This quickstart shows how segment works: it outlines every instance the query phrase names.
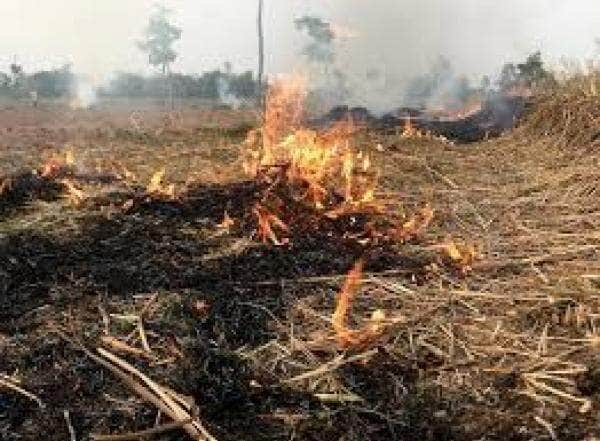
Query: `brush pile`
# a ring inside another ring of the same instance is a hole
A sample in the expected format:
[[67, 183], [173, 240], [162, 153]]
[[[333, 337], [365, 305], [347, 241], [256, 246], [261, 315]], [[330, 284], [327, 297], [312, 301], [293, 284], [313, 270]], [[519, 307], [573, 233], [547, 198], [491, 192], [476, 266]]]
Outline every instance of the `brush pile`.
[[305, 88], [302, 80], [297, 78], [286, 82], [281, 81], [274, 84], [268, 95], [264, 126], [259, 130], [250, 133], [244, 148], [244, 169], [258, 184], [259, 191], [252, 212], [256, 222], [257, 236], [262, 242], [285, 246], [293, 238], [337, 237], [356, 241], [362, 244], [386, 241], [402, 242], [418, 236], [433, 219], [433, 210], [427, 206], [411, 217], [407, 217], [398, 201], [378, 199], [375, 192], [379, 173], [372, 165], [369, 152], [357, 149], [353, 141], [357, 130], [351, 121], [343, 121], [322, 132], [302, 128]]

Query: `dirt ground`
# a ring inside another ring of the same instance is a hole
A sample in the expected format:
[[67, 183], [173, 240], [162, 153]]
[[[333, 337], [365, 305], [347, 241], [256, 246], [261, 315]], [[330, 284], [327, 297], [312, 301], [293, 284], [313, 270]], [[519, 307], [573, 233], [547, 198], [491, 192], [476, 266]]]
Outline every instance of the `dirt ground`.
[[[435, 211], [434, 221], [421, 238], [402, 244], [359, 245], [324, 235], [277, 247], [257, 242], [243, 216], [253, 199], [253, 185], [242, 173], [238, 149], [254, 120], [252, 115], [193, 109], [177, 114], [94, 111], [13, 108], [0, 110], [0, 176], [10, 176], [36, 167], [69, 145], [83, 177], [76, 183], [93, 200], [76, 203], [62, 192], [42, 191], [0, 206], [0, 379], [9, 379], [39, 400], [0, 386], [0, 438], [4, 440], [70, 440], [69, 423], [79, 440], [90, 439], [91, 434], [119, 434], [146, 429], [169, 420], [81, 349], [104, 347], [118, 354], [158, 383], [194, 399], [199, 419], [218, 440], [590, 440], [600, 435], [600, 367], [598, 319], [600, 300], [600, 205], [596, 193], [598, 155], [578, 156], [560, 149], [547, 139], [532, 139], [520, 130], [499, 139], [470, 145], [454, 145], [427, 139], [403, 139], [396, 133], [361, 133], [359, 143], [372, 153], [381, 173], [377, 197], [399, 200], [408, 212], [428, 202]], [[362, 288], [352, 311], [357, 327], [376, 310], [385, 311], [385, 333], [366, 347], [343, 350], [336, 346], [331, 321], [336, 295], [353, 263], [362, 257], [366, 262]], [[177, 202], [143, 200], [124, 211], [134, 189], [99, 177], [116, 168], [130, 172], [141, 185], [164, 166], [167, 181], [183, 191]], [[440, 252], [440, 244], [475, 245], [478, 255], [470, 271], [461, 271]], [[153, 437], [164, 441], [186, 439], [184, 431], [169, 431]], [[139, 352], [117, 349], [109, 340], [114, 338]], [[223, 228], [224, 211], [234, 220], [233, 228]]]

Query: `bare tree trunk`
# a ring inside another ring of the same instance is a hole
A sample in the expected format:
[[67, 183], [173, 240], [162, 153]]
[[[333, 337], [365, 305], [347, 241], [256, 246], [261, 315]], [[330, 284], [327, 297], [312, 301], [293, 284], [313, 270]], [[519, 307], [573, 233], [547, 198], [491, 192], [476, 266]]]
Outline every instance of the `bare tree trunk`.
[[168, 68], [166, 63], [163, 63], [162, 66], [163, 89], [162, 94], [162, 104], [164, 109], [166, 109], [168, 105], [168, 81], [167, 70]]
[[174, 92], [174, 87], [172, 73], [170, 68], [168, 68], [168, 77], [169, 97], [171, 111], [175, 111]]
[[257, 22], [258, 28], [258, 68], [257, 91], [257, 101], [259, 109], [263, 110], [265, 100], [264, 99], [264, 78], [263, 80], [264, 72], [264, 39], [263, 20], [264, 0], [259, 0], [258, 7], [258, 18]]

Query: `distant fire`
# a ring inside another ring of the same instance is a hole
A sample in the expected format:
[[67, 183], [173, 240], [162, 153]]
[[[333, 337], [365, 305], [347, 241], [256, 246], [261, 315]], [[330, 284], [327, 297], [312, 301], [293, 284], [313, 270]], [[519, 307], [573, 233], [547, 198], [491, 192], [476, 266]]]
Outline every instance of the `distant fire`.
[[75, 157], [73, 151], [70, 149], [66, 149], [64, 153], [56, 154], [46, 161], [38, 170], [38, 175], [44, 178], [52, 179], [64, 174], [72, 170], [75, 164]]
[[165, 177], [166, 171], [163, 167], [163, 169], [157, 170], [152, 176], [149, 183], [146, 188], [146, 192], [150, 195], [159, 197], [163, 197], [169, 199], [175, 199], [176, 195], [175, 188], [175, 184], [165, 184]]
[[462, 107], [454, 107], [434, 108], [428, 109], [427, 114], [432, 117], [450, 120], [457, 120], [467, 118], [480, 112], [483, 107], [483, 102], [478, 98], [476, 99], [472, 99], [467, 102]]

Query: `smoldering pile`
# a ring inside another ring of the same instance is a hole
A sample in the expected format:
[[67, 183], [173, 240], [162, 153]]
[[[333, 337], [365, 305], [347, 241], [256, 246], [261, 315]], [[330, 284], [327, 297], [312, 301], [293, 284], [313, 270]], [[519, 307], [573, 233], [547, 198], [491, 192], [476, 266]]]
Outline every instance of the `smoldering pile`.
[[499, 136], [516, 126], [529, 107], [529, 99], [525, 96], [494, 93], [475, 105], [464, 111], [456, 111], [444, 113], [433, 113], [421, 108], [401, 107], [380, 116], [373, 115], [368, 109], [361, 107], [336, 106], [323, 116], [310, 120], [310, 126], [323, 128], [344, 120], [351, 120], [359, 124], [375, 130], [387, 131], [400, 129], [408, 124], [412, 125], [415, 129], [459, 143], [472, 143]]

